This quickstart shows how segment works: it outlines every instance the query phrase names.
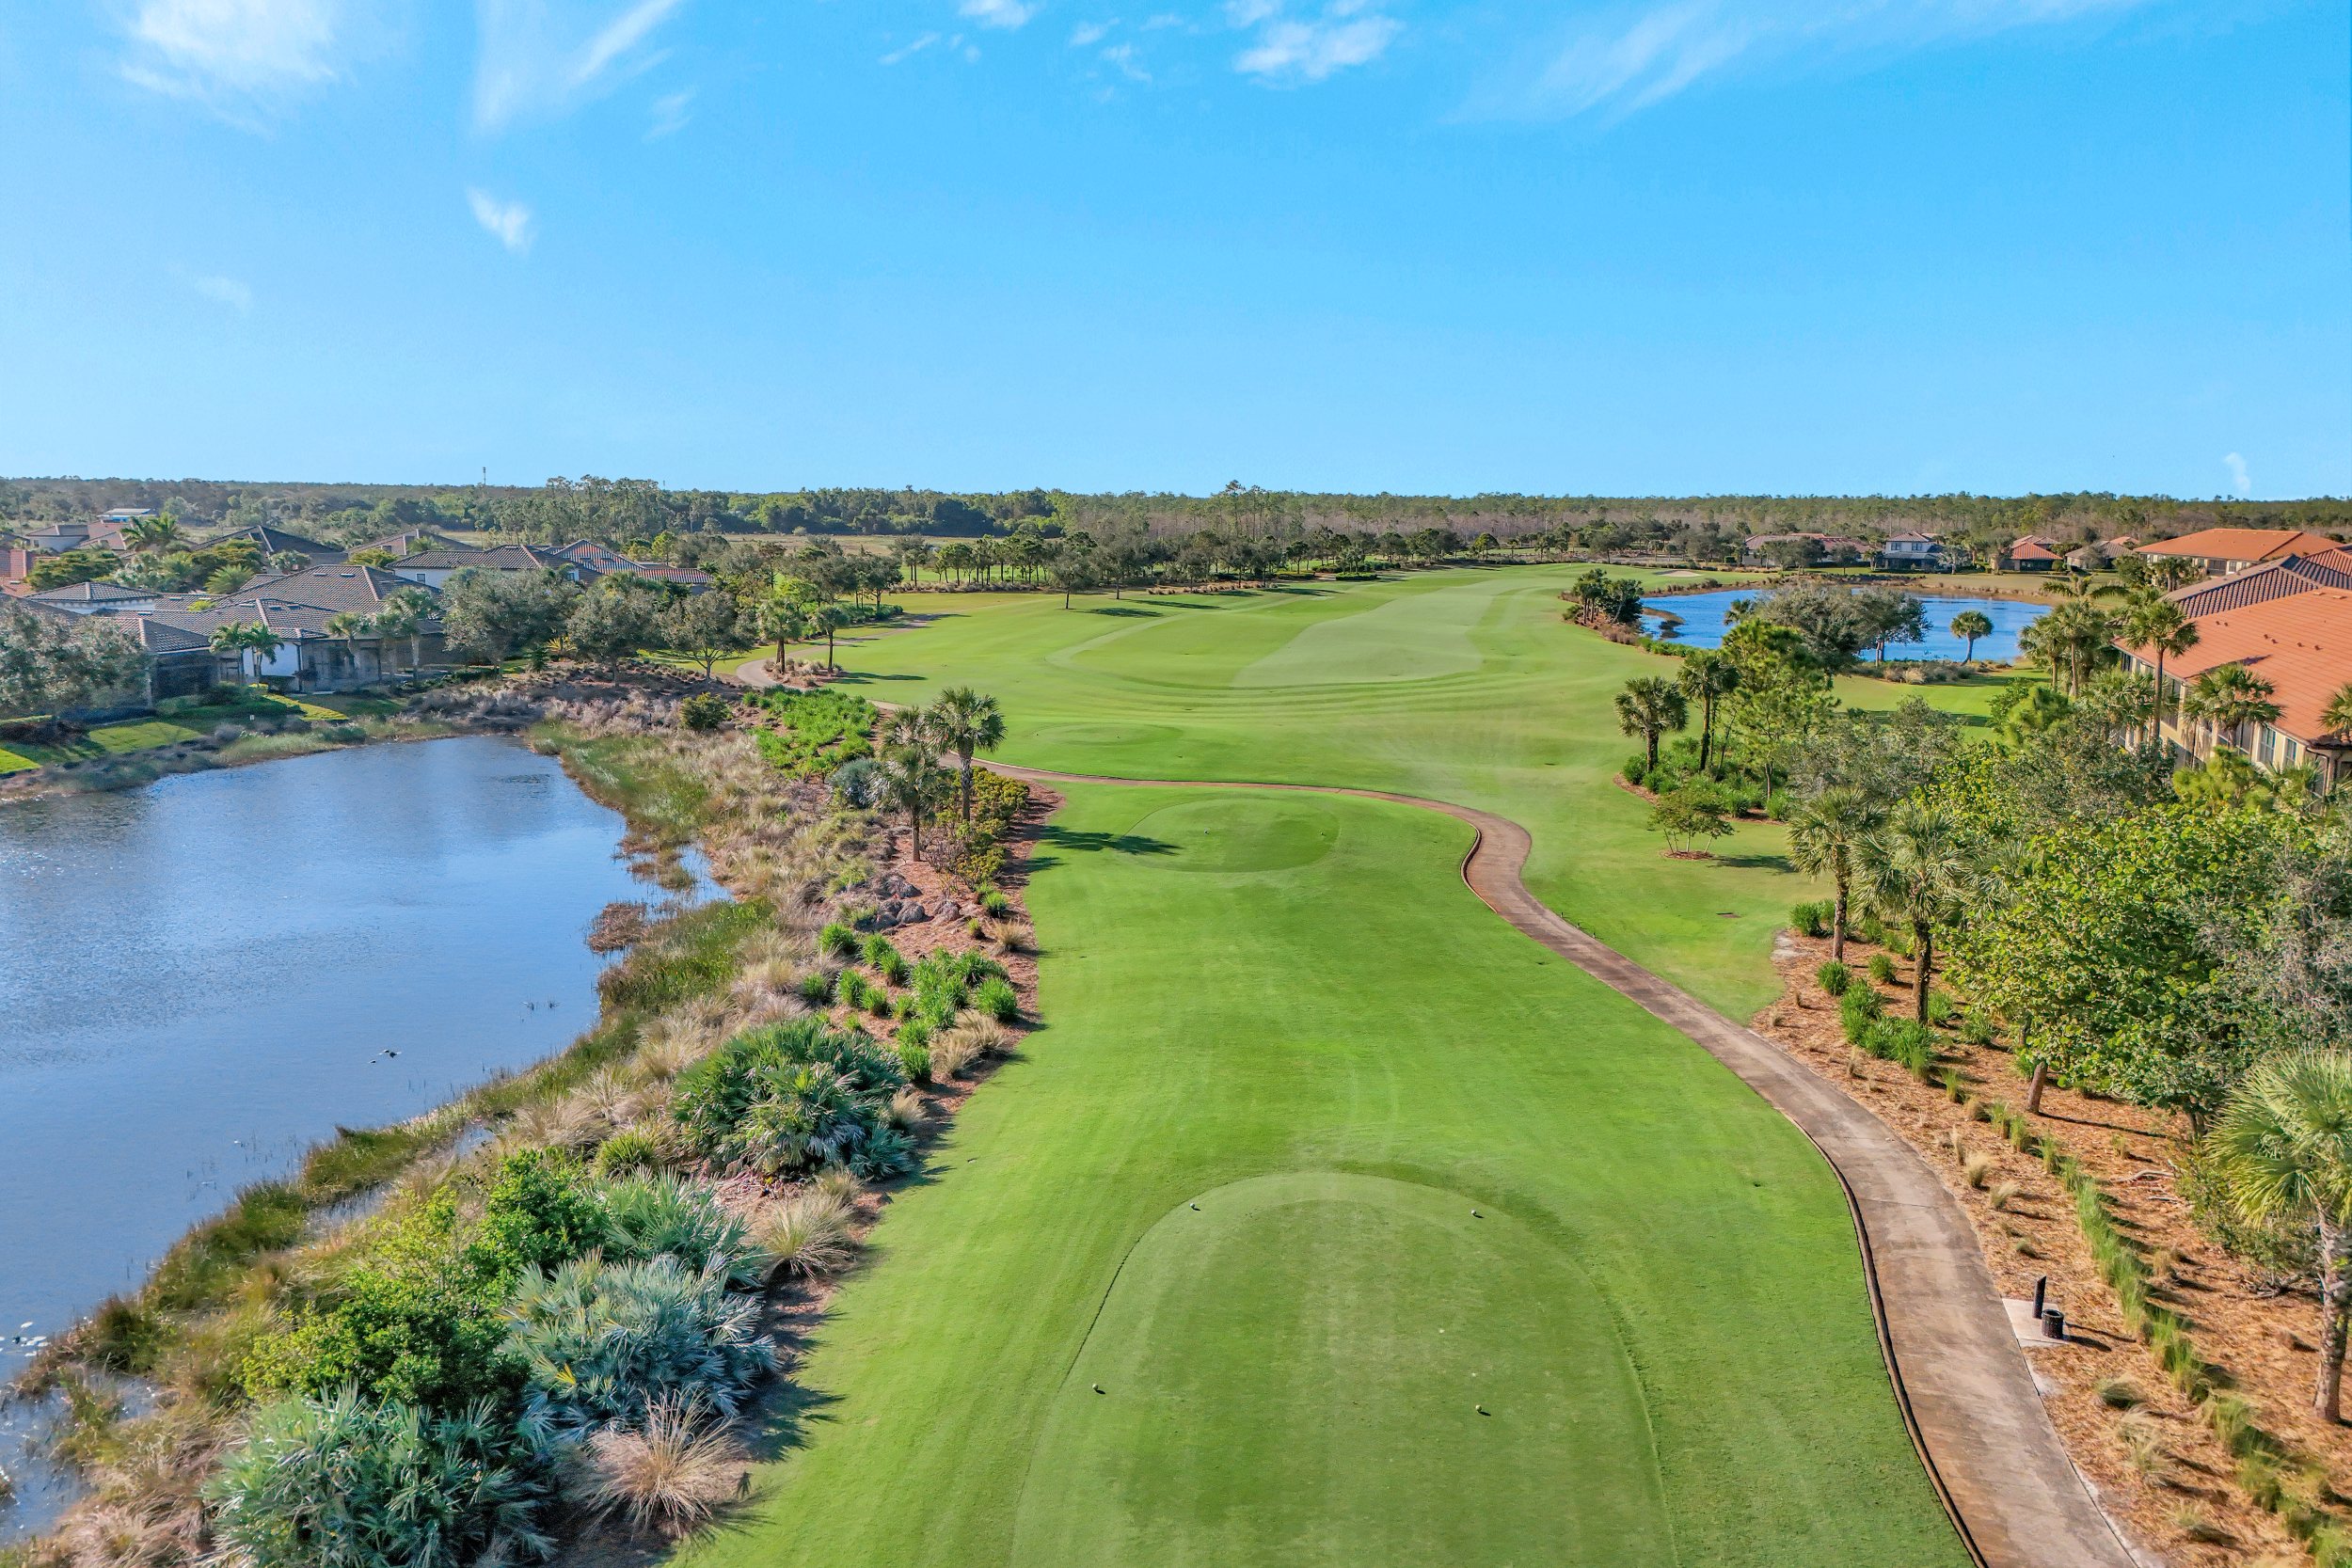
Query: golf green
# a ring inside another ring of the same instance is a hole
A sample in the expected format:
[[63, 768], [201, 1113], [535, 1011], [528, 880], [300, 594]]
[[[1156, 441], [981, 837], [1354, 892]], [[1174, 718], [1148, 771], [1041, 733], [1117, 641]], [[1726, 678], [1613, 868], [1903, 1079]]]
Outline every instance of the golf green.
[[879, 1561], [954, 1568], [1167, 1568], [1680, 1564], [1956, 1568], [1965, 1558], [1907, 1440], [1875, 1342], [1851, 1225], [1833, 1175], [1806, 1140], [1696, 1046], [1495, 918], [1458, 879], [1470, 830], [1433, 812], [1359, 799], [1103, 784], [1073, 786], [1044, 836], [1029, 895], [1043, 946], [1040, 1030], [966, 1106], [923, 1178], [898, 1195], [812, 1344], [747, 1511], [680, 1559], [700, 1568]]
[[[1045, 594], [936, 594], [911, 600], [925, 624], [841, 642], [838, 653], [855, 687], [884, 702], [922, 701], [944, 685], [967, 685], [997, 697], [1009, 721], [1004, 761], [1122, 778], [1280, 782], [1384, 789], [1486, 808], [1523, 823], [1534, 837], [1528, 885], [1559, 913], [1738, 1019], [1777, 995], [1769, 947], [1790, 905], [1820, 891], [1788, 869], [1785, 833], [1770, 824], [1743, 825], [1712, 861], [1668, 861], [1646, 823], [1647, 804], [1611, 781], [1639, 743], [1620, 734], [1612, 699], [1629, 677], [1675, 673], [1676, 661], [1606, 641], [1564, 620], [1560, 595], [1581, 566], [1444, 570], [1377, 582], [1297, 584], [1262, 592], [1062, 599]], [[1838, 693], [1851, 705], [1886, 707], [1915, 695], [1960, 712], [1981, 713], [1995, 682], [1917, 689], [1848, 678]]]

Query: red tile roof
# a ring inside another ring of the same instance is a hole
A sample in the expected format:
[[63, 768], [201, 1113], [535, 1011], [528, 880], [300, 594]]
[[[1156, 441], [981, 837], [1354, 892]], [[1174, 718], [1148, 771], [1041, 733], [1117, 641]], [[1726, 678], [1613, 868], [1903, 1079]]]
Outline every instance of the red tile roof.
[[2046, 541], [2031, 536], [2016, 540], [2003, 552], [2006, 558], [2012, 560], [2044, 560], [2055, 561], [2058, 559], [2056, 551]]
[[2291, 553], [2309, 555], [2336, 548], [2339, 542], [2328, 536], [2298, 530], [2211, 529], [2137, 546], [2138, 554], [2182, 556], [2210, 560], [2258, 562]]
[[[2352, 590], [2317, 586], [2298, 594], [2201, 617], [2196, 621], [2200, 641], [2184, 654], [2167, 658], [2166, 674], [2187, 683], [2205, 671], [2238, 662], [2269, 684], [2282, 713], [2273, 727], [2306, 743], [2352, 744], [2352, 736], [2330, 734], [2319, 717], [2335, 693], [2352, 680]], [[2135, 658], [2153, 664], [2153, 651], [2127, 647]]]

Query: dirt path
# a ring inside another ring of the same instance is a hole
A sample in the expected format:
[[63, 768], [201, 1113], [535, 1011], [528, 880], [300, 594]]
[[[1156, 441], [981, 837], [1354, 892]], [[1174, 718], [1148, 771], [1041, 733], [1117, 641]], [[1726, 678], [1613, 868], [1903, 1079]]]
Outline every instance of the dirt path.
[[1554, 914], [1527, 889], [1520, 876], [1533, 842], [1526, 829], [1505, 817], [1456, 804], [1380, 791], [1307, 785], [1120, 779], [990, 765], [1009, 776], [1031, 782], [1293, 790], [1357, 796], [1435, 810], [1472, 825], [1478, 835], [1461, 868], [1467, 885], [1505, 921], [1681, 1032], [1714, 1055], [1798, 1127], [1819, 1147], [1845, 1188], [1855, 1222], [1882, 1345], [1906, 1424], [1970, 1554], [1987, 1568], [2139, 1568], [2076, 1471], [2049, 1418], [1977, 1242], [1963, 1212], [1914, 1149], [1870, 1113], [1756, 1033], [1736, 1024]]

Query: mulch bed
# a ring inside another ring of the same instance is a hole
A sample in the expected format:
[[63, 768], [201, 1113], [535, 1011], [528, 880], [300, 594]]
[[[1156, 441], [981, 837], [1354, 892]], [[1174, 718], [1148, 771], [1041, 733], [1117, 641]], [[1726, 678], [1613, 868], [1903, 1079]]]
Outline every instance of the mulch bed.
[[[1814, 974], [1828, 956], [1828, 941], [1784, 934], [1773, 959], [1788, 990], [1753, 1026], [1863, 1104], [1920, 1150], [1967, 1214], [2004, 1296], [2029, 1299], [2037, 1277], [2048, 1276], [2051, 1304], [2066, 1310], [2072, 1344], [2028, 1351], [2054, 1421], [2074, 1460], [2136, 1541], [2180, 1565], [2310, 1560], [2275, 1516], [2252, 1504], [2233, 1480], [2236, 1465], [2185, 1398], [2175, 1391], [2145, 1346], [2123, 1332], [2115, 1297], [2101, 1278], [2068, 1196], [2055, 1178], [1933, 1085], [1920, 1084], [1897, 1064], [1871, 1059], [1844, 1042], [1837, 1002], [1820, 989]], [[2256, 1422], [2340, 1478], [2352, 1469], [2352, 1428], [2323, 1425], [2309, 1405], [2316, 1370], [2316, 1303], [2308, 1290], [2282, 1291], [2278, 1281], [2230, 1257], [2195, 1226], [2175, 1181], [2174, 1164], [2185, 1152], [2185, 1130], [2167, 1117], [2050, 1085], [2034, 1129], [2062, 1144], [2106, 1189], [2118, 1224], [2161, 1264], [2156, 1298], [2186, 1319], [2197, 1349], [2256, 1410]], [[2023, 1111], [2029, 1085], [2005, 1050], [1969, 1046], [1949, 1030], [1938, 1032], [1938, 1049], [1976, 1096]], [[2118, 1412], [2097, 1398], [2095, 1384], [2120, 1376], [2140, 1392], [2170, 1461], [2169, 1476], [2152, 1481], [2131, 1467]], [[1898, 980], [1880, 989], [1890, 1015], [1907, 1016], [1909, 964], [1898, 958]], [[2228, 1532], [2228, 1542], [2193, 1541], [2185, 1529], [2189, 1509]], [[1849, 940], [1846, 958], [1857, 984], [1871, 984], [1864, 968], [1875, 948]], [[1983, 1187], [1972, 1185], [1964, 1174], [1969, 1160], [1987, 1162]], [[2015, 1187], [1999, 1209], [1993, 1199], [2005, 1183]]]

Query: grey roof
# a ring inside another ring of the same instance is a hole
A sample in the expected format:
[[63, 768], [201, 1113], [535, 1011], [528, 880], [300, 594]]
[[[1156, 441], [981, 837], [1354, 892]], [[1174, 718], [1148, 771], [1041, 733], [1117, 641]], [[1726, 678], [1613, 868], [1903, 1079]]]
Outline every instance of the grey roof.
[[117, 602], [130, 600], [143, 601], [154, 599], [157, 595], [151, 592], [131, 589], [116, 583], [101, 580], [81, 583], [46, 591], [24, 596], [33, 601], [53, 604]]
[[[374, 612], [393, 594], [405, 591], [433, 595], [435, 591], [401, 578], [391, 570], [362, 565], [316, 565], [294, 573], [259, 578], [236, 590], [230, 597], [241, 600], [263, 596], [291, 604], [314, 606], [332, 611]], [[218, 597], [212, 595], [184, 595], [176, 597]]]
[[109, 616], [106, 620], [133, 632], [148, 653], [157, 655], [178, 654], [209, 650], [209, 639], [168, 619], [144, 614]]
[[469, 568], [501, 571], [525, 571], [565, 565], [571, 563], [556, 553], [524, 546], [505, 545], [485, 549], [455, 548], [427, 551], [395, 562], [398, 570], [460, 570]]
[[2224, 577], [2187, 585], [2165, 595], [2192, 619], [2263, 603], [2315, 588], [2352, 589], [2352, 572], [2341, 560], [2347, 552], [2334, 551], [2326, 559], [2297, 555], [2284, 556]]
[[315, 562], [321, 563], [343, 561], [344, 553], [340, 547], [264, 525], [256, 525], [229, 531], [209, 543], [216, 544], [238, 539], [252, 540], [266, 554], [292, 551], [308, 556]]

